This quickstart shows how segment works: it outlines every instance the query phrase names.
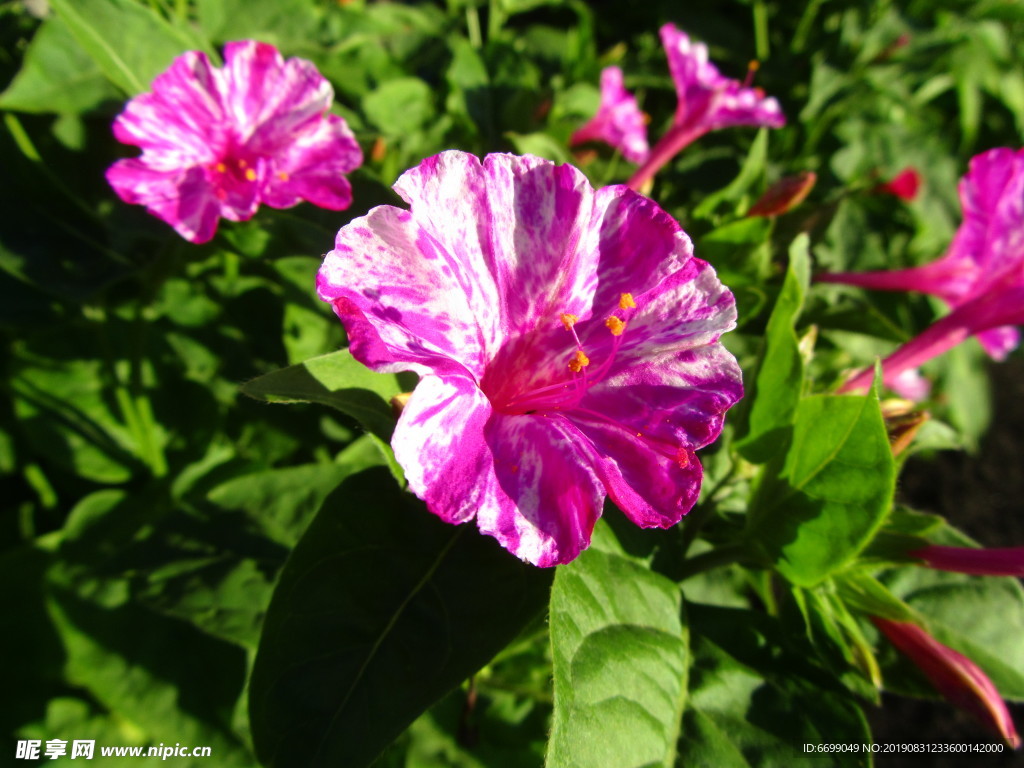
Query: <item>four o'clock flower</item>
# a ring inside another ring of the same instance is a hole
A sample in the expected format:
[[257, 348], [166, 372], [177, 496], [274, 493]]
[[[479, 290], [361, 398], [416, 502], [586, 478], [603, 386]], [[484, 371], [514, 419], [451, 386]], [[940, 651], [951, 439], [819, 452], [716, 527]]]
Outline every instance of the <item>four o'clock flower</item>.
[[605, 68], [601, 75], [601, 99], [599, 108], [594, 117], [574, 133], [570, 142], [571, 146], [594, 141], [603, 142], [618, 150], [629, 162], [642, 163], [649, 154], [645, 116], [638, 107], [635, 97], [624, 88], [622, 69], [613, 66]]
[[906, 201], [911, 201], [915, 199], [920, 187], [920, 175], [914, 167], [907, 167], [900, 172], [891, 180], [875, 186], [871, 191], [876, 194], [889, 194]]
[[994, 548], [980, 548], [928, 545], [907, 553], [910, 557], [920, 558], [927, 567], [946, 571], [976, 575], [1009, 576], [1024, 577], [1024, 547]]
[[[911, 290], [932, 294], [946, 301], [954, 310], [883, 361], [884, 379], [888, 385], [904, 372], [946, 351], [974, 334], [993, 359], [1002, 360], [1019, 342], [1019, 333], [1014, 326], [1024, 324], [1024, 152], [1002, 148], [988, 151], [972, 159], [968, 173], [961, 181], [959, 189], [964, 218], [947, 253], [939, 259], [923, 266], [899, 270], [817, 275], [818, 282], [836, 282], [883, 290]], [[842, 390], [851, 391], [867, 388], [873, 373], [865, 370], [846, 383]]]
[[342, 228], [318, 275], [319, 296], [330, 303], [347, 329], [352, 356], [378, 372], [416, 371], [423, 377], [402, 410], [391, 442], [412, 490], [434, 514], [453, 524], [471, 521], [518, 557], [543, 567], [571, 561], [587, 546], [607, 495], [640, 527], [668, 527], [678, 522], [697, 500], [703, 472], [694, 451], [718, 437], [726, 410], [743, 395], [738, 364], [717, 339], [735, 323], [735, 301], [708, 264], [694, 257], [690, 240], [675, 221], [652, 201], [620, 185], [594, 190], [579, 170], [531, 156], [489, 155], [482, 162], [472, 155], [450, 150], [427, 159], [401, 176], [394, 187], [411, 208], [378, 207]]
[[977, 665], [965, 656], [942, 644], [916, 624], [871, 617], [873, 623], [899, 651], [908, 657], [925, 675], [936, 689], [950, 702], [970, 712], [1014, 749], [1020, 747], [1020, 740], [1009, 712], [993, 683]]
[[721, 75], [708, 58], [707, 47], [701, 43], [692, 43], [686, 34], [669, 22], [660, 29], [661, 40], [666, 51], [670, 71], [677, 91], [678, 105], [672, 126], [653, 148], [649, 158], [627, 183], [632, 189], [640, 189], [662, 167], [683, 148], [710, 131], [738, 125], [783, 127], [785, 119], [776, 100], [765, 96], [762, 91]]
[[141, 157], [117, 161], [108, 170], [106, 178], [123, 201], [140, 204], [173, 227], [183, 237], [198, 244], [213, 238], [220, 217], [238, 221], [250, 219], [261, 203], [284, 209], [305, 200], [324, 208], [340, 211], [351, 203], [351, 187], [343, 175], [361, 164], [362, 153], [346, 123], [340, 116], [325, 114], [333, 99], [332, 87], [310, 62], [299, 59], [284, 60], [272, 45], [251, 41], [227, 43], [224, 68], [213, 67], [204, 53], [192, 51], [181, 55], [153, 83], [151, 91], [133, 98], [113, 124], [117, 140], [143, 148]]

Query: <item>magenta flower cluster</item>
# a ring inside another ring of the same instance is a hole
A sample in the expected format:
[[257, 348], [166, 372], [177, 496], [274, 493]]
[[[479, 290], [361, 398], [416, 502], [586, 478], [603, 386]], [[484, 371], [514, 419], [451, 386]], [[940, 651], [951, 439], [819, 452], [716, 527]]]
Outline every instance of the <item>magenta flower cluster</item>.
[[675, 221], [650, 200], [620, 185], [594, 190], [577, 169], [529, 156], [489, 155], [483, 160], [450, 150], [426, 160], [402, 176], [394, 187], [411, 208], [378, 207], [342, 228], [319, 273], [318, 291], [344, 322], [354, 357], [378, 372], [414, 371], [423, 376], [400, 416], [392, 444], [411, 488], [435, 514], [451, 524], [471, 521], [520, 558], [544, 567], [569, 562], [587, 546], [607, 495], [641, 527], [668, 527], [678, 522], [697, 500], [703, 470], [694, 452], [719, 436], [725, 411], [743, 395], [739, 365], [717, 340], [735, 324], [735, 301], [709, 265], [693, 256], [690, 241]]
[[107, 172], [108, 182], [125, 202], [142, 205], [188, 240], [199, 244], [214, 237], [220, 217], [239, 222], [251, 218], [261, 204], [284, 209], [305, 200], [324, 208], [338, 211], [351, 205], [351, 188], [344, 175], [362, 164], [362, 152], [342, 117], [326, 113], [334, 98], [331, 86], [309, 61], [283, 58], [270, 44], [249, 41], [226, 44], [224, 68], [213, 67], [205, 53], [190, 51], [177, 58], [166, 72], [156, 77], [151, 90], [132, 99], [113, 125], [118, 141], [143, 148], [142, 156], [116, 161]]

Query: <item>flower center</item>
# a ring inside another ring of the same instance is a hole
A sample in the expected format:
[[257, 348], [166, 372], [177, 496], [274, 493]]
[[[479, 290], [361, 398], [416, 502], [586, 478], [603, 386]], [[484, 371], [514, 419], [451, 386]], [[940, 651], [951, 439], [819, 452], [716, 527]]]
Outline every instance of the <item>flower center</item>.
[[254, 164], [243, 157], [228, 154], [208, 167], [209, 177], [215, 188], [215, 195], [222, 201], [227, 200], [230, 195], [241, 187], [246, 186], [257, 180], [258, 174]]
[[631, 294], [621, 293], [619, 303], [619, 312], [608, 317], [604, 323], [613, 339], [609, 350], [595, 370], [591, 368], [591, 359], [585, 351], [574, 326], [579, 320], [578, 316], [567, 313], [561, 314], [560, 319], [566, 331], [571, 334], [577, 348], [567, 362], [568, 377], [561, 375], [558, 381], [516, 393], [497, 409], [508, 414], [530, 414], [540, 411], [557, 411], [572, 408], [580, 402], [590, 386], [602, 380], [613, 364], [629, 320], [637, 306]]

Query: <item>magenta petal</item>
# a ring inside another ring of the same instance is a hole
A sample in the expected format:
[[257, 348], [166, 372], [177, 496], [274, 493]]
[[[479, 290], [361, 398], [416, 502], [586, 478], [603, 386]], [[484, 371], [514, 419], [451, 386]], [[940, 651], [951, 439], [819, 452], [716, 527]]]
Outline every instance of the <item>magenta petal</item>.
[[471, 379], [463, 376], [424, 376], [402, 412], [392, 440], [396, 457], [404, 470], [411, 490], [426, 502], [431, 511], [449, 523], [461, 523], [471, 519], [486, 505], [494, 505], [501, 495], [497, 488], [491, 449], [484, 438], [484, 428], [492, 414], [490, 403]]
[[485, 363], [484, 335], [477, 319], [488, 320], [482, 295], [473, 304], [464, 289], [465, 268], [420, 228], [411, 212], [383, 205], [372, 210], [367, 216], [356, 219], [338, 233], [335, 249], [327, 254], [316, 281], [320, 298], [332, 302], [349, 333], [352, 352], [362, 363], [378, 371], [416, 370], [420, 372], [461, 373], [477, 377], [482, 376]]
[[361, 165], [363, 159], [361, 150], [348, 126], [340, 117], [329, 115], [317, 125], [316, 131], [308, 131], [275, 157], [266, 187], [262, 194], [262, 201], [275, 208], [287, 208], [303, 200], [329, 210], [343, 210], [351, 204], [351, 186], [344, 175]]
[[977, 333], [978, 340], [989, 356], [996, 361], [1003, 361], [1020, 343], [1020, 332], [1015, 326], [1004, 326]]
[[595, 449], [594, 465], [611, 499], [633, 523], [644, 528], [666, 528], [676, 524], [695, 504], [699, 495], [703, 473], [701, 465], [692, 451], [669, 444], [661, 445], [623, 427], [581, 414], [574, 416], [575, 425]]
[[572, 146], [591, 141], [603, 142], [620, 151], [627, 160], [634, 163], [642, 163], [649, 153], [645, 116], [639, 109], [635, 97], [624, 88], [622, 69], [615, 67], [607, 67], [601, 73], [601, 103], [595, 116], [573, 134], [570, 142]]
[[316, 124], [333, 101], [333, 89], [311, 62], [299, 59], [284, 60], [280, 53], [271, 45], [254, 41], [228, 43], [225, 47], [225, 66], [223, 72], [226, 107], [235, 124], [239, 140], [255, 153], [274, 155]]
[[953, 572], [977, 575], [1006, 576], [1024, 577], [1024, 547], [996, 548], [974, 548], [928, 545], [922, 548], [908, 552], [910, 556], [920, 558], [928, 567]]
[[542, 567], [547, 567], [572, 561], [589, 545], [594, 526], [601, 513], [605, 494], [600, 479], [589, 461], [581, 461], [578, 431], [567, 421], [558, 417], [537, 419], [526, 416], [499, 416], [489, 423], [486, 430], [487, 440], [494, 455], [494, 471], [500, 491], [477, 514], [478, 526], [482, 532], [495, 537], [507, 549], [522, 559]]
[[206, 55], [200, 52], [188, 52], [174, 60], [169, 69], [154, 80], [151, 92], [133, 98], [114, 122], [114, 134], [118, 141], [143, 148], [147, 164], [155, 170], [170, 171], [184, 166], [214, 161], [226, 140], [224, 107], [219, 89], [218, 72], [211, 65]]
[[106, 178], [118, 195], [127, 203], [143, 205], [153, 214], [172, 226], [184, 238], [194, 243], [208, 242], [215, 234], [221, 210], [221, 205], [203, 172], [198, 169], [174, 172], [155, 171], [136, 159], [126, 159], [117, 162], [108, 169]]
[[480, 315], [495, 320], [495, 329], [486, 333], [487, 339], [497, 339], [499, 327], [507, 335], [525, 334], [545, 320], [558, 324], [560, 313], [587, 315], [596, 283], [593, 263], [598, 254], [578, 247], [592, 215], [594, 193], [584, 175], [569, 165], [557, 166], [537, 157], [489, 154], [482, 165], [475, 156], [449, 150], [427, 160], [401, 176], [394, 188], [409, 202], [427, 232], [461, 265], [467, 280], [465, 291], [473, 301], [485, 301], [494, 309]]

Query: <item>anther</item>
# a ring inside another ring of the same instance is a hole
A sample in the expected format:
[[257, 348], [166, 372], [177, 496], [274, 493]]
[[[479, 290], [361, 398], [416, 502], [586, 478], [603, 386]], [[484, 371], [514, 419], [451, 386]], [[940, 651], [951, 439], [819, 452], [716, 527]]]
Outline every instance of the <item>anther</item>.
[[218, 162], [215, 166], [215, 170], [219, 173], [225, 173], [227, 169], [225, 164], [222, 162]]
[[620, 293], [619, 307], [624, 310], [632, 308], [636, 308], [636, 304], [631, 293]]
[[567, 313], [562, 313], [560, 318], [564, 327], [566, 331], [572, 330], [573, 326], [579, 319], [579, 317], [575, 315]]
[[760, 69], [760, 62], [755, 59], [749, 62], [746, 76], [742, 86], [746, 88], [750, 86], [753, 80], [755, 73]]
[[245, 171], [245, 178], [249, 181], [253, 181], [256, 179], [257, 175], [253, 169], [250, 168]]
[[288, 181], [289, 179], [289, 175], [285, 172], [281, 171], [283, 172], [278, 172], [277, 176], [278, 176], [279, 180], [284, 181]]
[[606, 319], [605, 324], [613, 336], [621, 336], [625, 329], [626, 323], [616, 316], [612, 315]]
[[578, 373], [591, 362], [582, 350], [577, 350], [567, 366], [575, 373]]

